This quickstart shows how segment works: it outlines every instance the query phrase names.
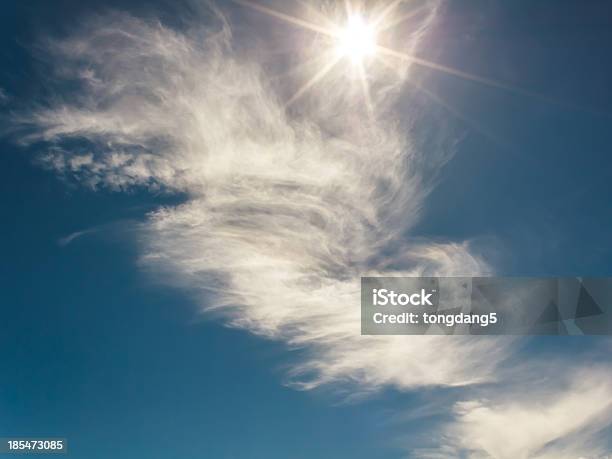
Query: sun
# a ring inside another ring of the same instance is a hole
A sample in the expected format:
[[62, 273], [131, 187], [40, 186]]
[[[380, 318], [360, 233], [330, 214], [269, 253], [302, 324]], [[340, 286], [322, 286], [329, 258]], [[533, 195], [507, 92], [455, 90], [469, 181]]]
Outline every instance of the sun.
[[354, 63], [360, 63], [366, 58], [374, 55], [376, 48], [376, 35], [374, 27], [367, 23], [362, 16], [357, 14], [349, 17], [345, 27], [339, 31], [338, 36], [337, 50], [340, 56], [348, 58]]
[[367, 58], [375, 59], [389, 66], [388, 60], [393, 59], [412, 65], [416, 65], [474, 82], [516, 93], [542, 99], [542, 97], [529, 91], [427, 60], [417, 56], [393, 49], [378, 43], [378, 37], [383, 37], [389, 29], [397, 27], [417, 13], [419, 8], [409, 13], [394, 18], [398, 6], [403, 2], [399, 0], [384, 2], [381, 10], [368, 12], [367, 19], [353, 8], [352, 0], [345, 0], [347, 19], [343, 27], [319, 14], [315, 22], [288, 14], [260, 4], [255, 0], [231, 0], [236, 3], [255, 10], [295, 26], [326, 37], [325, 44], [331, 46], [323, 53], [325, 64], [289, 98], [284, 106], [288, 107], [310, 90], [320, 81], [340, 62], [346, 60], [352, 61], [354, 69], [346, 69], [350, 75], [357, 75], [361, 81], [365, 100], [369, 106], [369, 86], [367, 73], [368, 68], [364, 65]]

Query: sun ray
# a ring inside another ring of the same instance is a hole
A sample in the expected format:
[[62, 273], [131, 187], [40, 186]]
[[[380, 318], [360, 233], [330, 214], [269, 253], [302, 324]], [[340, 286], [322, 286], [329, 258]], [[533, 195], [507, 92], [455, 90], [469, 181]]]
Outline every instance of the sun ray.
[[[395, 50], [384, 46], [378, 45], [372, 41], [372, 50], [378, 52], [379, 56], [385, 55], [470, 81], [506, 91], [570, 109], [585, 111], [590, 113], [601, 114], [594, 110], [551, 98], [529, 90], [463, 71]], [[324, 26], [315, 24], [311, 22], [270, 8], [250, 0], [231, 0], [235, 3], [250, 8], [306, 30], [324, 35], [341, 41], [346, 34], [346, 29], [341, 28], [327, 20], [322, 21], [330, 25]], [[366, 23], [367, 30], [374, 30], [379, 33], [393, 27], [415, 15], [420, 8], [416, 9], [405, 15], [386, 23], [383, 23], [386, 17], [400, 4], [402, 0], [394, 0], [380, 13], [372, 23]], [[309, 81], [290, 99], [289, 103], [292, 103], [326, 74], [338, 61], [339, 57], [338, 56], [329, 63]], [[350, 0], [344, 0], [348, 20], [362, 17], [354, 9]], [[374, 54], [360, 52], [358, 57], [355, 61], [356, 65], [363, 58], [362, 54]]]
[[[514, 152], [508, 141], [504, 141], [474, 120], [461, 112], [455, 107], [451, 105], [436, 94], [416, 81], [408, 78], [407, 82], [419, 91], [446, 110], [454, 116], [497, 145], [509, 151]], [[390, 63], [384, 55], [379, 55], [376, 59], [391, 70], [396, 70], [392, 63]]]
[[422, 5], [407, 13], [394, 19], [384, 23], [377, 26], [377, 31], [380, 33], [384, 32], [399, 25], [400, 24], [414, 17], [424, 10], [424, 6]]
[[524, 96], [547, 103], [571, 109], [592, 112], [592, 110], [544, 96], [538, 93], [473, 74], [436, 63], [411, 55], [406, 54], [386, 47], [377, 45], [377, 50], [380, 54], [384, 54], [393, 57], [424, 67], [471, 81], [519, 95]]
[[[508, 141], [504, 140], [481, 125], [472, 118], [464, 114], [429, 89], [420, 84], [416, 81], [409, 79], [406, 81], [427, 97], [457, 118], [492, 142], [510, 152], [515, 152]], [[385, 56], [379, 55], [376, 59], [391, 70], [396, 70], [392, 63], [389, 62]]]
[[350, 0], [345, 0], [344, 5], [345, 3], [345, 8], [346, 16], [349, 17], [353, 14], [352, 7]]
[[325, 66], [303, 85], [296, 92], [286, 103], [284, 107], [288, 107], [301, 97], [302, 95], [312, 87], [326, 75], [336, 64], [339, 61], [340, 57], [331, 58], [330, 62]]
[[376, 58], [377, 62], [381, 63], [390, 70], [396, 72], [397, 72], [398, 69], [393, 64], [389, 62], [389, 56], [382, 55], [377, 53]]
[[403, 0], [395, 0], [385, 7], [377, 17], [373, 20], [372, 25], [376, 29], [380, 30], [379, 27], [385, 19]]
[[372, 102], [369, 86], [367, 80], [366, 73], [364, 68], [363, 63], [359, 63], [358, 68], [359, 78], [361, 85], [364, 98], [364, 102], [370, 118], [372, 121], [374, 118], [374, 108]]
[[305, 29], [333, 37], [338, 36], [333, 30], [314, 24], [310, 22], [278, 11], [249, 0], [232, 0], [233, 2], [276, 18]]
[[498, 135], [494, 134], [470, 117], [466, 115], [427, 88], [422, 85], [413, 82], [413, 86], [414, 86], [434, 102], [442, 107], [458, 119], [462, 121], [477, 132], [491, 141], [496, 145], [508, 151], [513, 151], [509, 144], [509, 142], [501, 140]]
[[433, 62], [411, 55], [404, 53], [382, 46], [377, 46], [377, 50], [381, 53], [393, 57], [428, 68], [468, 80], [510, 91], [517, 91], [523, 93], [528, 93], [527, 91], [504, 84], [487, 78], [472, 74]]
[[312, 15], [316, 16], [317, 20], [321, 21], [321, 23], [325, 24], [328, 30], [335, 30], [336, 26], [331, 20], [315, 8], [312, 3], [306, 0], [297, 0], [297, 3], [301, 5]]

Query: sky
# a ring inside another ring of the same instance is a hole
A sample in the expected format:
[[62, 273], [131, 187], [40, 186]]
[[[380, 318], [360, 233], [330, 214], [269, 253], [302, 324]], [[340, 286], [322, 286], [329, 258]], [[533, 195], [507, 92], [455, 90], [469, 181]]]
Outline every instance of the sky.
[[[463, 76], [387, 56], [367, 61], [365, 85], [349, 58], [335, 59], [327, 37], [241, 3], [61, 1], [3, 2], [0, 81], [2, 186], [0, 332], [0, 436], [54, 436], [67, 438], [71, 457], [80, 458], [557, 458], [602, 459], [611, 453], [612, 345], [607, 337], [476, 338], [359, 336], [358, 280], [361, 275], [442, 275], [609, 276], [612, 180], [611, 87], [612, 11], [608, 2], [539, 1], [400, 2], [384, 21], [406, 17], [380, 38], [383, 46], [461, 71]], [[266, 7], [319, 25], [345, 20], [336, 4], [267, 2]], [[329, 71], [310, 86], [303, 85], [329, 65]], [[362, 9], [380, 13], [382, 5], [371, 2]]]

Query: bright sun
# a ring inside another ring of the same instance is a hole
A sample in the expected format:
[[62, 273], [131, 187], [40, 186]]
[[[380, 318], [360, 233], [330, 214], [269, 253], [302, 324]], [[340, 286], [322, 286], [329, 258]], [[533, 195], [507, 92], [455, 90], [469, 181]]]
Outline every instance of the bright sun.
[[350, 58], [355, 63], [360, 63], [365, 58], [373, 55], [376, 49], [376, 37], [374, 28], [365, 22], [363, 18], [359, 15], [350, 16], [344, 29], [340, 31], [338, 38], [338, 51], [341, 56]]
[[381, 11], [370, 11], [367, 16], [372, 20], [368, 21], [351, 7], [352, 0], [345, 0], [346, 11], [348, 16], [345, 26], [341, 27], [328, 21], [324, 24], [313, 23], [303, 18], [295, 17], [283, 12], [258, 4], [256, 0], [232, 0], [235, 2], [266, 14], [296, 26], [327, 37], [330, 41], [325, 40], [326, 47], [324, 55], [327, 62], [287, 100], [286, 106], [290, 105], [301, 97], [327, 75], [333, 67], [342, 60], [349, 59], [359, 71], [357, 76], [361, 79], [364, 97], [371, 110], [367, 73], [363, 64], [366, 58], [373, 58], [377, 53], [384, 57], [397, 59], [409, 64], [414, 64], [461, 78], [490, 86], [524, 94], [525, 91], [505, 85], [495, 81], [471, 74], [386, 47], [377, 43], [377, 36], [382, 37], [384, 31], [397, 26], [415, 14], [408, 14], [389, 20], [394, 11], [402, 2], [398, 0], [383, 2]]

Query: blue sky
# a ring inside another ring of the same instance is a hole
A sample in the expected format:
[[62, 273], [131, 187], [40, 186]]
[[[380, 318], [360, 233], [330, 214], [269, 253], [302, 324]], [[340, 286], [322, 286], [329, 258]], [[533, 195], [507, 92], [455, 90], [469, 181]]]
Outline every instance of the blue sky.
[[[473, 123], [453, 160], [443, 172], [443, 179], [428, 202], [427, 218], [422, 221], [422, 231], [449, 237], [495, 236], [504, 249], [499, 269], [512, 275], [574, 275], [578, 273], [606, 275], [610, 270], [609, 213], [604, 210], [611, 194], [609, 156], [611, 138], [607, 129], [611, 107], [610, 87], [607, 83], [611, 70], [605, 58], [609, 51], [611, 39], [604, 2], [594, 2], [586, 6], [569, 1], [534, 5], [527, 2], [498, 3], [487, 8], [456, 6], [448, 21], [451, 30], [443, 40], [443, 62], [528, 89], [560, 103], [547, 103], [529, 96], [521, 96], [444, 76], [432, 75], [442, 98]], [[459, 31], [480, 20], [482, 25], [469, 40], [456, 40]]]
[[[236, 265], [214, 281], [235, 276], [237, 284], [268, 281], [268, 277], [253, 278], [236, 257], [216, 254], [221, 240], [232, 250], [232, 233], [222, 226], [188, 232], [181, 224], [198, 225], [200, 203], [217, 195], [223, 203], [223, 183], [212, 185], [200, 196], [200, 176], [187, 153], [169, 157], [169, 164], [187, 163], [187, 173], [165, 180], [165, 149], [138, 124], [136, 134], [94, 126], [79, 131], [85, 120], [60, 120], [59, 104], [83, 103], [92, 113], [116, 115], [124, 124], [139, 117], [109, 99], [110, 113], [88, 104], [98, 95], [49, 70], [71, 69], [69, 56], [48, 49], [48, 37], [61, 37], [67, 46], [114, 22], [84, 22], [110, 5], [146, 22], [156, 18], [180, 37], [187, 22], [180, 6], [68, 0], [54, 3], [3, 4], [0, 83], [5, 130], [2, 145], [2, 281], [0, 335], [0, 436], [58, 436], [68, 438], [71, 458], [330, 458], [467, 457], [482, 452], [501, 459], [508, 457], [494, 448], [497, 431], [477, 438], [465, 425], [492, 426], [508, 413], [505, 397], [529, 387], [556, 410], [540, 410], [559, 429], [542, 433], [538, 444], [517, 439], [515, 457], [570, 457], [587, 443], [585, 457], [597, 458], [609, 452], [609, 417], [584, 407], [584, 424], [553, 418], [567, 406], [589, 406], [590, 401], [572, 397], [590, 395], [604, 408], [612, 391], [597, 384], [610, 373], [609, 340], [601, 338], [529, 339], [513, 344], [510, 357], [492, 343], [490, 356], [509, 362], [486, 371], [462, 351], [484, 354], [483, 346], [459, 347], [451, 360], [465, 360], [465, 373], [441, 358], [456, 345], [438, 340], [420, 348], [431, 360], [443, 360], [433, 373], [415, 377], [418, 359], [396, 374], [392, 358], [388, 366], [376, 362], [398, 347], [381, 347], [371, 360], [359, 360], [371, 348], [355, 351], [313, 336], [345, 330], [312, 329], [318, 317], [303, 315], [298, 323], [262, 303], [235, 308], [235, 291], [224, 292], [220, 300], [202, 289], [208, 277], [196, 277], [219, 260]], [[420, 179], [437, 183], [429, 194], [412, 190], [406, 209], [405, 241], [417, 240], [438, 255], [423, 262], [430, 269], [489, 268], [499, 274], [609, 276], [611, 254], [612, 138], [609, 127], [612, 111], [610, 6], [603, 2], [473, 2], [444, 4], [420, 40], [419, 56], [536, 93], [542, 98], [504, 90], [423, 69], [409, 69], [410, 74], [453, 109], [444, 108], [406, 82], [380, 80], [401, 94], [396, 100], [377, 102], [400, 121], [398, 135], [382, 143], [391, 151], [398, 138], [413, 135], [414, 162], [425, 164]], [[277, 21], [239, 7], [220, 4], [233, 28], [236, 53], [252, 52], [248, 42], [293, 32]], [[146, 165], [144, 181], [107, 168], [105, 144], [132, 135], [123, 153], [138, 156], [149, 147], [157, 156]], [[48, 131], [55, 122], [64, 131], [23, 144], [24, 129], [14, 129], [16, 119], [40, 114], [41, 106], [60, 121], [30, 123], [27, 133]], [[94, 152], [92, 164], [70, 171], [41, 167], [42, 158], [56, 147], [64, 161]], [[315, 361], [313, 389], [297, 390], [291, 371]], [[315, 94], [308, 101], [321, 112], [295, 106], [296, 117], [333, 124]], [[122, 72], [93, 61], [89, 66], [112, 83]], [[262, 68], [281, 67], [296, 56], [263, 57]], [[310, 240], [292, 255], [309, 266]], [[233, 303], [219, 313], [199, 313], [215, 301]], [[489, 381], [490, 375], [505, 377], [517, 361], [517, 381]], [[535, 420], [532, 400], [518, 397], [517, 405]], [[561, 386], [534, 381], [537, 367], [552, 381], [563, 379]], [[483, 386], [465, 383], [472, 369], [488, 383]], [[200, 261], [189, 253], [202, 248], [218, 257]], [[178, 73], [206, 65], [190, 54], [188, 68], [176, 67]], [[272, 119], [262, 123], [280, 137], [286, 131]], [[472, 445], [442, 441], [459, 431]], [[93, 230], [63, 246], [57, 241], [82, 230]], [[177, 136], [169, 142], [187, 150], [193, 145]], [[394, 358], [416, 359], [409, 346]], [[399, 265], [423, 259], [409, 251]], [[248, 215], [262, 203], [250, 203], [237, 216]], [[437, 147], [448, 152], [444, 160], [432, 160]], [[325, 166], [314, 161], [303, 163], [308, 172]], [[319, 85], [343, 86], [337, 75]], [[283, 245], [292, 225], [271, 243]], [[303, 44], [309, 34], [294, 32], [293, 40]], [[165, 121], [152, 117], [155, 129], [166, 129]], [[337, 148], [323, 140], [310, 148]], [[148, 214], [165, 205], [171, 214]], [[573, 379], [579, 375], [593, 386], [582, 386]], [[471, 409], [480, 398], [494, 402]], [[119, 54], [133, 49], [112, 43]], [[207, 232], [219, 233], [219, 240], [206, 240]], [[330, 237], [327, 242], [332, 249], [343, 244]], [[346, 127], [333, 125], [339, 136], [346, 135]], [[347, 226], [359, 224], [340, 212]], [[244, 71], [238, 58], [234, 76]], [[199, 12], [202, 24], [214, 19]], [[96, 47], [81, 59], [95, 58]], [[568, 365], [548, 366], [562, 358]], [[128, 181], [113, 189], [112, 180]], [[150, 263], [161, 252], [163, 263]], [[411, 184], [421, 181], [399, 174]], [[296, 323], [307, 331], [295, 334]], [[207, 139], [207, 148], [221, 148]], [[598, 371], [581, 371], [583, 364]], [[409, 205], [416, 199], [420, 212]]]

